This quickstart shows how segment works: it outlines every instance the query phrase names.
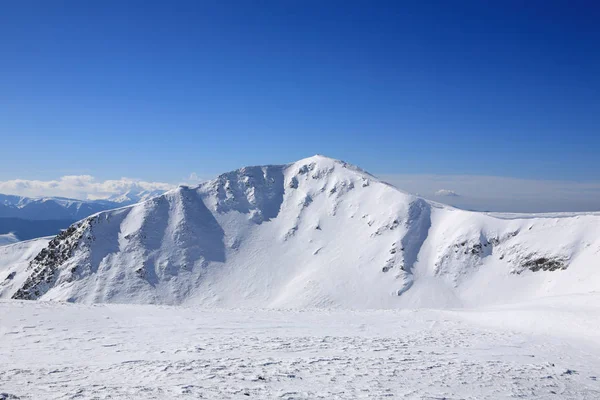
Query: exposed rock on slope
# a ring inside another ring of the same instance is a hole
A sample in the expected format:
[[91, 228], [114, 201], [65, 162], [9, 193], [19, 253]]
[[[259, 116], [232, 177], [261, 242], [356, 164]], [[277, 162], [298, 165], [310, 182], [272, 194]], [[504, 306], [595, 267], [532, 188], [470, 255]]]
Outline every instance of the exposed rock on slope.
[[599, 285], [600, 215], [585, 215], [510, 218], [457, 210], [408, 195], [351, 165], [319, 155], [284, 166], [248, 167], [222, 175], [195, 188], [182, 187], [137, 205], [100, 213], [83, 220], [52, 240], [28, 265], [24, 282], [7, 295], [20, 299], [47, 299], [92, 302], [181, 303], [224, 306], [299, 307], [350, 307], [367, 308], [413, 306], [455, 306], [566, 292], [598, 289]]
[[0, 247], [0, 298], [10, 298], [24, 283], [29, 277], [29, 271], [27, 267], [31, 261], [48, 243], [51, 238], [40, 238], [38, 239], [11, 244]]

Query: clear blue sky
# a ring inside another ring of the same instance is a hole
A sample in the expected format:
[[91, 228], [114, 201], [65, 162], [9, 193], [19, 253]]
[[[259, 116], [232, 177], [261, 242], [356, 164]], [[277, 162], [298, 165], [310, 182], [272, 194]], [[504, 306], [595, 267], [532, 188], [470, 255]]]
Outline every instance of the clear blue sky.
[[319, 153], [347, 160], [375, 173], [481, 174], [548, 179], [600, 180], [600, 3], [596, 1], [361, 1], [64, 1], [3, 1], [0, 16], [0, 178], [50, 179], [67, 174], [91, 174], [102, 179], [125, 176], [151, 180], [177, 181], [193, 172], [211, 174], [250, 164], [283, 163]]

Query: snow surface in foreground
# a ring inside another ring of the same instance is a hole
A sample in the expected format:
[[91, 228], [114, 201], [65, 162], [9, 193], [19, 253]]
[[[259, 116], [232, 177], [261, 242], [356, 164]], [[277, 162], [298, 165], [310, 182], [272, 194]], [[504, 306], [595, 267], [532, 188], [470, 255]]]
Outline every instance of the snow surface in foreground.
[[293, 311], [273, 310], [225, 310], [143, 305], [91, 305], [42, 302], [0, 301], [0, 394], [0, 398], [43, 399], [72, 399], [269, 398], [300, 399], [307, 398], [379, 398], [388, 396], [413, 399], [596, 399], [600, 398], [600, 334], [600, 293], [548, 298], [528, 303], [476, 310], [386, 310], [368, 311], [332, 310]]

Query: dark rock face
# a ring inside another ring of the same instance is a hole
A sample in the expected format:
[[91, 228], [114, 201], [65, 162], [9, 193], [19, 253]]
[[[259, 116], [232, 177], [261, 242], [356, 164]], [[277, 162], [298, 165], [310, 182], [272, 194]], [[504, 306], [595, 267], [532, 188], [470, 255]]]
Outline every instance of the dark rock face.
[[565, 270], [568, 266], [564, 260], [558, 258], [540, 257], [528, 260], [522, 264], [523, 270], [527, 269], [534, 272], [541, 271], [548, 271]]
[[[455, 253], [461, 252], [466, 255], [470, 254], [473, 255], [482, 255], [483, 251], [483, 245], [479, 242], [472, 244], [464, 240], [463, 242], [455, 244]], [[486, 241], [485, 246], [486, 248], [488, 244]]]
[[79, 242], [92, 223], [95, 217], [92, 217], [71, 226], [59, 234], [49, 242], [48, 246], [41, 251], [29, 264], [28, 269], [31, 273], [23, 285], [12, 297], [13, 299], [30, 300], [34, 300], [40, 297], [51, 287], [58, 277], [57, 268], [71, 257]]
[[[217, 212], [224, 213], [234, 210], [246, 214], [252, 213], [254, 222], [258, 224], [277, 217], [283, 200], [284, 187], [283, 166], [270, 166], [260, 167], [247, 167], [221, 175], [216, 180], [201, 185], [200, 187], [215, 195], [217, 199]], [[297, 182], [290, 182], [291, 187], [297, 186]]]
[[493, 251], [493, 247], [499, 244], [501, 242], [496, 238], [487, 239], [483, 234], [478, 241], [473, 242], [465, 241], [458, 243], [454, 245], [455, 249], [454, 250], [455, 253], [461, 253], [466, 255], [477, 256], [481, 258], [491, 255]]

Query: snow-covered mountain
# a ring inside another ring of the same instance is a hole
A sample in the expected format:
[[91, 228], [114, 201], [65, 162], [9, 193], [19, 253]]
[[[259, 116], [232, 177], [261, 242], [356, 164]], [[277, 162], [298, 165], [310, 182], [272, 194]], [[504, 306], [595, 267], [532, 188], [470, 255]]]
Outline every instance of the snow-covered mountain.
[[67, 228], [74, 222], [101, 211], [112, 209], [136, 203], [164, 193], [164, 191], [130, 191], [107, 200], [81, 200], [58, 197], [33, 198], [0, 194], [0, 236], [0, 245], [8, 243], [8, 238], [17, 240], [26, 240], [49, 235], [54, 235]]
[[[459, 306], [510, 301], [555, 294], [600, 290], [600, 214], [504, 215], [469, 212], [438, 204], [405, 193], [351, 165], [319, 155], [287, 165], [248, 167], [222, 175], [195, 188], [182, 187], [137, 204], [95, 214], [75, 224], [52, 240], [27, 263], [0, 261], [0, 298], [62, 300], [91, 303], [102, 302], [181, 304], [232, 307], [294, 307], [390, 308], [408, 306]], [[12, 252], [23, 252], [22, 243], [2, 247], [7, 260]]]
[[18, 242], [0, 247], [0, 298], [4, 298], [19, 289], [28, 278], [27, 269], [32, 259], [47, 245], [51, 238], [40, 238], [34, 240]]
[[127, 191], [127, 192], [109, 197], [106, 201], [119, 204], [124, 205], [134, 204], [140, 202], [145, 201], [153, 197], [158, 196], [166, 192], [163, 190], [140, 190], [142, 191], [131, 190]]
[[164, 193], [161, 191], [145, 191], [143, 192], [128, 192], [107, 200], [81, 200], [58, 197], [50, 197], [34, 198], [0, 194], [0, 218], [17, 218], [29, 220], [79, 220], [98, 212], [136, 203]]

